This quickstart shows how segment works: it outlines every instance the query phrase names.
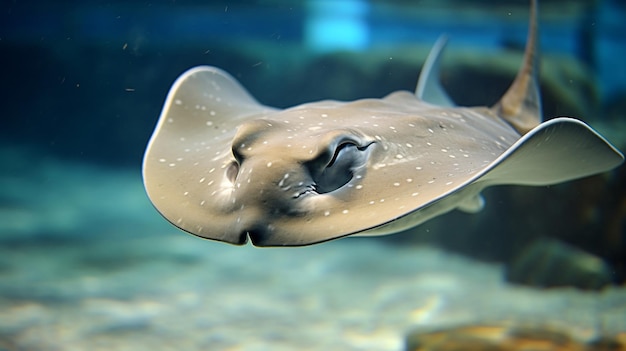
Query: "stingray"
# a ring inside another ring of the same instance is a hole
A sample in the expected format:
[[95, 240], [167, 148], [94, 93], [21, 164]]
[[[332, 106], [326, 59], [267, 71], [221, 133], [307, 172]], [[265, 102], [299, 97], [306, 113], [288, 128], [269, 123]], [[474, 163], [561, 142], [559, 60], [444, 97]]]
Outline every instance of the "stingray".
[[623, 155], [605, 139], [582, 121], [566, 117], [555, 118], [542, 122], [537, 76], [537, 3], [532, 0], [529, 32], [522, 65], [512, 85], [493, 107], [456, 107], [438, 82], [439, 59], [446, 40], [440, 38], [426, 60], [415, 93], [400, 90], [385, 97], [344, 102], [329, 100], [303, 104], [285, 109], [278, 109], [260, 104], [230, 75], [216, 67], [200, 66], [183, 73], [173, 84], [144, 156], [143, 179], [149, 197], [158, 211], [175, 226], [196, 236], [238, 245], [251, 241], [255, 246], [303, 246], [352, 235], [384, 235], [407, 229], [454, 209], [472, 212], [480, 211], [484, 202], [479, 193], [486, 187], [503, 184], [545, 186], [608, 171], [622, 163]]

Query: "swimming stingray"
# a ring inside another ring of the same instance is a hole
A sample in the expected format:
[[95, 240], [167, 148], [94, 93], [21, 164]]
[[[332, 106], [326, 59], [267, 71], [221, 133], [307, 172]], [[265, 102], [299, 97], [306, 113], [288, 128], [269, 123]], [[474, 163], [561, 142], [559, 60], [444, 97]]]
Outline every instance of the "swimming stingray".
[[529, 35], [523, 63], [514, 83], [494, 107], [455, 107], [437, 82], [437, 61], [445, 42], [441, 39], [430, 54], [422, 71], [415, 94], [404, 91], [395, 92], [381, 99], [364, 99], [351, 102], [323, 101], [305, 104], [282, 110], [261, 105], [231, 76], [217, 68], [204, 66], [191, 69], [178, 78], [171, 89], [145, 154], [143, 166], [144, 183], [150, 199], [161, 214], [177, 227], [198, 236], [234, 244], [245, 244], [249, 238], [256, 246], [297, 246], [317, 243], [350, 235], [382, 235], [407, 229], [453, 209], [476, 212], [484, 205], [480, 193], [485, 187], [500, 184], [549, 185], [611, 170], [623, 161], [623, 155], [584, 122], [569, 118], [557, 118], [541, 123], [540, 101], [536, 77], [536, 1], [532, 1]]

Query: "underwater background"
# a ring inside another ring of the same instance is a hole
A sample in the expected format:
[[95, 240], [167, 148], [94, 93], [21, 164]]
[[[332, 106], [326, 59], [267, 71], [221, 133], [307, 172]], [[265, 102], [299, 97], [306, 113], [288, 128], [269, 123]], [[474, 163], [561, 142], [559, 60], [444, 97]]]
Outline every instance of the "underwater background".
[[[49, 2], [12, 0], [0, 4], [0, 55], [2, 62], [0, 156], [0, 350], [438, 350], [427, 336], [434, 331], [445, 331], [447, 337], [470, 334], [481, 340], [494, 330], [509, 337], [508, 351], [530, 339], [572, 345], [570, 349], [626, 349], [626, 165], [601, 175], [549, 187], [498, 187], [485, 190], [486, 206], [478, 215], [452, 212], [406, 232], [384, 237], [348, 238], [304, 248], [271, 248], [238, 247], [198, 239], [176, 229], [158, 214], [145, 195], [140, 173], [143, 153], [171, 84], [184, 70], [197, 65], [215, 65], [230, 73], [263, 104], [282, 108], [321, 99], [352, 100], [367, 97], [381, 97], [395, 90], [414, 90], [420, 68], [432, 44], [444, 32], [450, 39], [441, 67], [443, 84], [458, 105], [493, 105], [515, 77], [526, 40], [529, 0], [461, 0], [157, 1]], [[540, 1], [541, 81], [544, 117], [571, 116], [587, 122], [623, 152], [626, 148], [626, 2], [619, 0]]]

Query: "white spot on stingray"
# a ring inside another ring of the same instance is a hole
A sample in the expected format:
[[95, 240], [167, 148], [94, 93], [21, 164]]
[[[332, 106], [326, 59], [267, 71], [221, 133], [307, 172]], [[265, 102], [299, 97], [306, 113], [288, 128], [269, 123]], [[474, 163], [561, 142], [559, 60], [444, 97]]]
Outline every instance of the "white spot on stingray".
[[428, 131], [433, 134], [434, 134], [434, 131], [430, 128], [428, 128]]
[[187, 192], [186, 190], [183, 194], [184, 196], [188, 196], [189, 194], [188, 190]]
[[330, 211], [326, 210], [324, 213], [324, 216], [329, 216], [330, 215]]
[[179, 99], [175, 99], [174, 102], [176, 105], [182, 105], [182, 101]]
[[405, 144], [405, 145], [410, 148], [414, 147], [413, 146], [412, 144], [408, 143]]
[[169, 167], [174, 167], [177, 165], [174, 163], [169, 163]]
[[163, 158], [160, 158], [158, 161], [162, 163], [166, 162], [167, 160]]
[[349, 212], [349, 210], [345, 209], [341, 212], [344, 214], [350, 213]]
[[371, 205], [375, 204], [375, 201], [369, 201], [370, 206]]
[[401, 185], [400, 184], [399, 182], [394, 182], [393, 185], [397, 187]]
[[414, 180], [412, 178], [408, 178], [407, 177], [406, 182], [410, 183]]
[[357, 184], [355, 188], [359, 190], [363, 188], [363, 186], [359, 184], [358, 186]]
[[204, 206], [206, 202], [207, 201], [204, 200], [200, 201], [200, 206]]
[[204, 182], [206, 178], [204, 177], [200, 179], [199, 182], [199, 183], [203, 183]]
[[449, 155], [450, 158], [456, 158], [456, 156], [454, 155]]
[[419, 166], [415, 167], [416, 170], [422, 170], [423, 168]]
[[208, 173], [213, 173], [215, 170], [215, 168], [211, 168]]
[[268, 162], [266, 165], [268, 168], [272, 166], [272, 162]]
[[441, 151], [444, 152], [446, 152], [447, 154], [448, 150], [447, 149], [443, 149], [442, 147]]
[[448, 182], [446, 182], [446, 185], [450, 185], [454, 183], [451, 181]]
[[431, 180], [426, 183], [430, 184], [433, 184], [435, 181], [436, 180]]
[[417, 192], [415, 192], [410, 195], [414, 197], [420, 194]]
[[216, 111], [212, 110], [210, 110], [209, 113], [211, 116], [215, 116], [216, 115]]
[[400, 159], [402, 159], [404, 156], [400, 154], [397, 154], [395, 157], [395, 158]]

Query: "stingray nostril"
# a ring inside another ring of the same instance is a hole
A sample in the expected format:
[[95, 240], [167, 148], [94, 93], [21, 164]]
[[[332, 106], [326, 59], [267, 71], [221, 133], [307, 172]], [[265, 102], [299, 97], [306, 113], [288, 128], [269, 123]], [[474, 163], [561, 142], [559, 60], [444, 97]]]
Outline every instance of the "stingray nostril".
[[236, 161], [232, 161], [228, 166], [226, 170], [226, 176], [227, 178], [231, 183], [235, 183], [236, 180], [239, 172], [239, 165]]

